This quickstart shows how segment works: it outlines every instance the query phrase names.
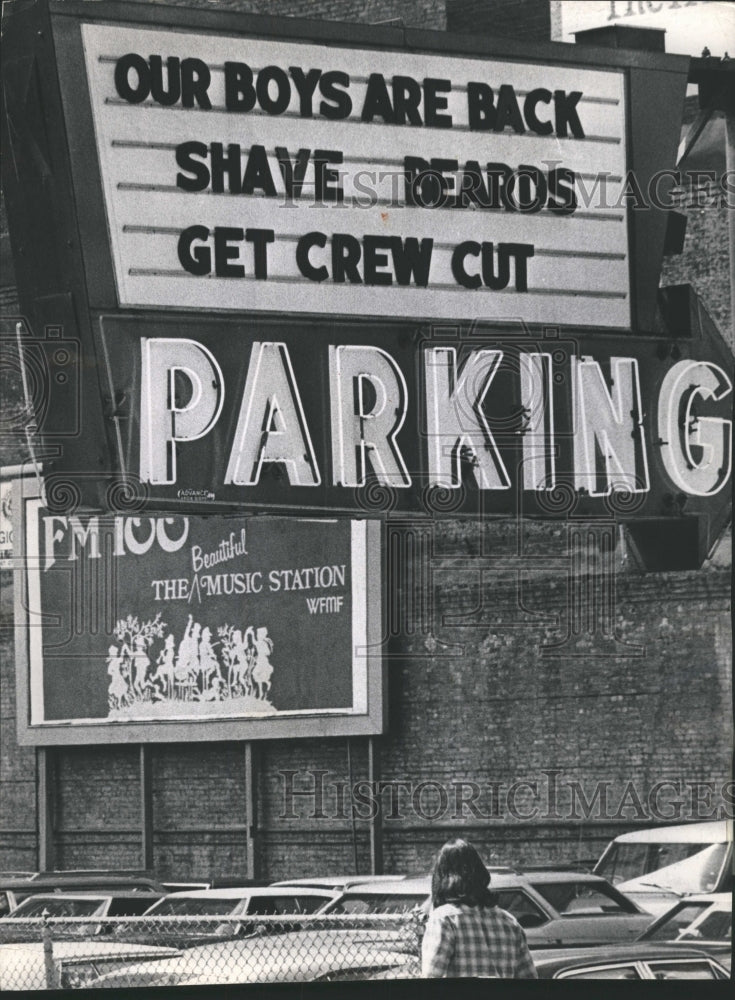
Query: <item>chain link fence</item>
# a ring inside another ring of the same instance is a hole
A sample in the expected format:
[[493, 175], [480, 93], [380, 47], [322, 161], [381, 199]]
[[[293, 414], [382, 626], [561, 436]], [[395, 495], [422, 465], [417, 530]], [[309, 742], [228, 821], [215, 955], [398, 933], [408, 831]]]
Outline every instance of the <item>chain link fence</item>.
[[18, 918], [0, 922], [0, 991], [69, 988], [129, 988], [161, 986], [404, 978], [420, 975], [420, 945], [424, 924], [421, 912], [395, 915], [273, 916], [146, 917], [102, 918]]

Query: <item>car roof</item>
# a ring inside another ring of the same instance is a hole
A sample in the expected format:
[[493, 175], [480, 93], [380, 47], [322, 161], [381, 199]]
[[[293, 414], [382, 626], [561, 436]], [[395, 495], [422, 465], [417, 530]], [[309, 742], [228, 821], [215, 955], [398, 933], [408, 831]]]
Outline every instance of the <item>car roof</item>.
[[717, 893], [707, 893], [687, 894], [681, 897], [673, 906], [693, 902], [697, 903], [701, 902], [725, 905], [729, 907], [732, 903], [732, 892], [719, 892]]
[[95, 875], [88, 874], [71, 876], [68, 872], [58, 879], [54, 873], [44, 873], [29, 879], [9, 879], [0, 881], [0, 888], [12, 890], [46, 892], [58, 889], [65, 891], [76, 891], [86, 887], [92, 890], [123, 889], [166, 893], [166, 888], [162, 884], [145, 876]]
[[699, 914], [692, 920], [698, 920], [707, 912], [720, 910], [731, 911], [732, 907], [732, 893], [702, 893], [685, 895], [675, 901], [674, 904], [654, 919], [637, 940], [645, 941], [649, 939], [651, 935], [657, 933], [659, 929], [671, 920], [673, 915], [692, 904], [702, 904]]
[[[507, 870], [491, 870], [490, 889], [500, 889], [533, 884], [564, 884], [570, 881], [609, 885], [606, 879], [586, 872], [554, 871], [533, 872], [526, 875]], [[349, 895], [377, 894], [406, 895], [430, 894], [431, 889], [431, 875], [424, 875], [391, 880], [372, 881], [345, 887], [342, 894]]]
[[212, 888], [211, 882], [201, 881], [167, 881], [161, 884], [170, 892], [194, 891], [197, 890]]
[[419, 894], [428, 895], [431, 887], [431, 876], [420, 876], [418, 877], [408, 877], [367, 882], [344, 888], [344, 895], [377, 894], [414, 895]]
[[386, 882], [395, 882], [412, 876], [388, 875], [337, 875], [318, 878], [306, 877], [279, 881], [271, 883], [271, 887], [311, 887], [321, 889], [339, 889], [366, 884], [376, 884]]
[[[19, 906], [24, 905], [32, 901], [45, 900], [51, 901], [78, 900], [98, 900], [102, 901], [111, 898], [111, 894], [88, 892], [90, 893], [49, 893], [39, 892], [22, 900]], [[128, 895], [134, 895], [138, 899], [140, 894], [125, 894]], [[120, 894], [114, 893], [116, 897]]]
[[267, 886], [263, 887], [226, 887], [219, 889], [204, 889], [182, 892], [168, 893], [165, 899], [196, 899], [200, 898], [223, 899], [233, 898], [240, 899], [255, 897], [281, 897], [285, 895], [314, 896], [322, 896], [328, 898], [336, 898], [337, 892], [319, 888], [304, 886]]
[[614, 839], [616, 843], [701, 843], [705, 844], [726, 842], [732, 839], [732, 823], [726, 820], [687, 824], [634, 831], [619, 835]]
[[39, 899], [51, 901], [64, 900], [87, 900], [91, 899], [104, 900], [112, 899], [117, 900], [123, 899], [140, 900], [147, 904], [151, 904], [159, 899], [166, 898], [169, 894], [153, 894], [143, 893], [126, 890], [81, 890], [83, 891], [48, 892], [40, 891], [24, 897], [18, 905], [22, 905], [30, 900]]
[[81, 877], [104, 877], [134, 879], [154, 880], [149, 870], [139, 869], [111, 869], [107, 868], [97, 869], [62, 869], [58, 870], [48, 869], [34, 873], [36, 878], [45, 879], [62, 880], [68, 878], [75, 879]]
[[708, 959], [712, 956], [704, 950], [665, 942], [656, 944], [638, 941], [609, 945], [598, 945], [574, 948], [534, 949], [532, 953], [533, 960], [537, 968], [558, 966], [591, 964], [596, 965], [612, 962], [663, 960], [674, 958], [683, 960], [690, 958]]
[[[602, 883], [609, 884], [605, 878], [587, 872], [571, 871], [545, 871], [532, 871], [519, 873], [522, 880], [535, 884], [550, 884], [557, 883], [582, 882], [599, 884]], [[496, 877], [491, 878], [491, 888]]]

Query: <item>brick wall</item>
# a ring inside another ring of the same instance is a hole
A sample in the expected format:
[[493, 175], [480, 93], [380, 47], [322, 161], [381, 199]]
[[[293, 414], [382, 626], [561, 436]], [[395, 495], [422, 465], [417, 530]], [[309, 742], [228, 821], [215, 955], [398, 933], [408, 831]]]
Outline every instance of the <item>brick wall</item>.
[[702, 298], [710, 314], [725, 337], [735, 347], [735, 336], [732, 307], [730, 301], [730, 271], [733, 265], [729, 251], [728, 215], [733, 211], [732, 207], [728, 208], [718, 184], [706, 183], [681, 191], [675, 200], [677, 209], [687, 216], [686, 235], [682, 254], [665, 258], [661, 281], [663, 286], [684, 283], [690, 283]]
[[549, 41], [551, 37], [551, 17], [549, 0], [446, 0], [447, 31], [466, 32], [488, 36], [510, 37], [538, 41]]
[[[403, 21], [403, 26], [442, 30], [446, 28], [445, 0], [165, 0], [165, 5], [234, 11], [244, 13], [373, 24], [395, 21]], [[126, 0], [130, 3], [144, 3], [150, 7], [150, 0]]]
[[36, 778], [35, 753], [33, 749], [18, 747], [16, 739], [15, 675], [13, 633], [13, 602], [12, 576], [10, 570], [0, 570], [0, 869], [34, 870], [37, 862]]
[[[473, 625], [440, 631], [442, 642], [464, 644], [463, 656], [443, 660], [426, 636], [402, 642], [389, 659], [391, 729], [381, 743], [381, 778], [387, 782], [410, 781], [410, 787], [395, 791], [397, 805], [391, 817], [389, 795], [383, 793], [386, 871], [422, 871], [445, 838], [462, 831], [483, 847], [488, 861], [522, 862], [597, 856], [606, 842], [623, 827], [652, 824], [649, 797], [656, 781], [673, 780], [682, 784], [680, 813], [664, 808], [671, 820], [692, 818], [693, 781], [723, 785], [729, 773], [730, 705], [729, 578], [725, 568], [644, 578], [619, 572], [616, 614], [617, 655], [598, 655], [570, 644], [560, 657], [545, 657], [539, 645], [559, 637], [558, 628]], [[271, 873], [295, 875], [353, 861], [349, 819], [341, 817], [337, 785], [346, 779], [345, 746], [295, 742], [283, 748], [269, 744], [263, 748], [262, 822], [270, 828], [262, 843], [264, 869]], [[563, 625], [568, 606], [565, 582], [544, 575], [524, 590], [525, 605], [548, 619], [559, 613]], [[472, 607], [458, 577], [446, 577], [437, 616]], [[517, 589], [495, 582], [484, 594], [488, 619], [501, 607], [513, 607]], [[312, 790], [317, 780], [310, 770], [328, 769], [321, 817], [314, 797], [289, 794], [289, 789]], [[550, 768], [558, 769], [557, 818], [544, 818]], [[607, 794], [607, 805], [586, 816], [579, 791], [591, 802], [600, 783]], [[516, 781], [538, 782], [538, 800], [518, 785], [514, 809], [508, 805], [508, 790]], [[367, 855], [367, 822], [358, 818], [358, 858]], [[461, 802], [470, 795], [473, 781], [479, 786], [478, 817]], [[353, 756], [353, 779], [367, 776], [364, 754]], [[711, 818], [705, 791], [700, 818]], [[569, 784], [579, 782], [575, 807]], [[540, 810], [531, 823], [524, 820], [535, 807]], [[495, 807], [489, 790], [498, 782]], [[429, 783], [417, 798], [417, 787], [421, 781]]]

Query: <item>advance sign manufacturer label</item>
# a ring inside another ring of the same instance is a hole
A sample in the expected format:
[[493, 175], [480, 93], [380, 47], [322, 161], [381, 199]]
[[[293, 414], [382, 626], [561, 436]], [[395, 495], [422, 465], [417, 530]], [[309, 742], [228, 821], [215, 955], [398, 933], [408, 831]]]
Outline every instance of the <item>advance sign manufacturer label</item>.
[[[624, 79], [621, 72], [377, 51], [86, 24], [83, 39], [120, 306], [456, 318], [514, 316], [531, 323], [590, 324], [623, 329], [630, 325], [627, 219], [621, 196], [626, 170]], [[587, 198], [604, 176], [605, 198]]]

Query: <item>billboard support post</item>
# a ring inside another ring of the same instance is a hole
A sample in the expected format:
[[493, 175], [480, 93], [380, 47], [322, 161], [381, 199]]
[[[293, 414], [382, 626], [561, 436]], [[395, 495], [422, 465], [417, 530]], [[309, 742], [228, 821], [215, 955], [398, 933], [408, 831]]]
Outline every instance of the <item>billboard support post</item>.
[[256, 835], [258, 818], [257, 813], [257, 765], [256, 756], [257, 750], [252, 741], [246, 741], [244, 745], [244, 784], [246, 799], [246, 821], [247, 825], [246, 842], [246, 857], [247, 879], [256, 879], [257, 863], [257, 839]]
[[153, 869], [154, 865], [153, 842], [153, 804], [151, 759], [150, 750], [145, 744], [141, 744], [139, 748], [140, 782], [141, 826], [142, 867], [147, 871]]
[[38, 797], [38, 866], [40, 871], [49, 871], [54, 870], [56, 861], [55, 852], [53, 794], [55, 782], [55, 767], [54, 752], [52, 748], [39, 747], [37, 751]]
[[[376, 793], [376, 806], [375, 815], [371, 814], [370, 827], [370, 853], [371, 875], [377, 875], [383, 874], [383, 844], [382, 805], [379, 797]], [[369, 736], [368, 741], [368, 775], [369, 787], [377, 791], [380, 778], [380, 747], [375, 737]]]

